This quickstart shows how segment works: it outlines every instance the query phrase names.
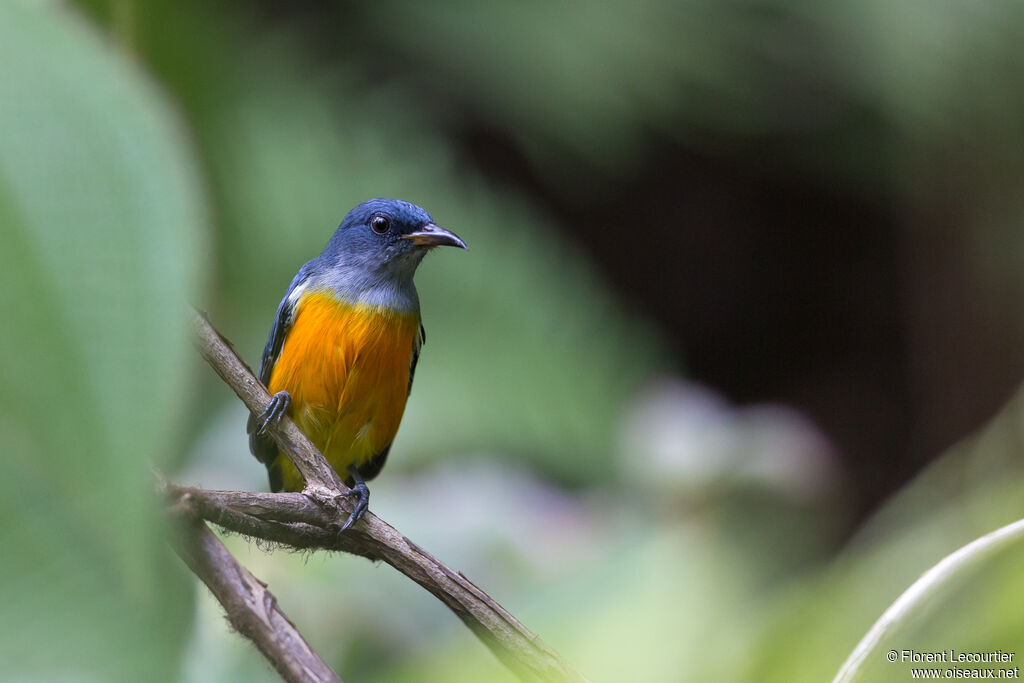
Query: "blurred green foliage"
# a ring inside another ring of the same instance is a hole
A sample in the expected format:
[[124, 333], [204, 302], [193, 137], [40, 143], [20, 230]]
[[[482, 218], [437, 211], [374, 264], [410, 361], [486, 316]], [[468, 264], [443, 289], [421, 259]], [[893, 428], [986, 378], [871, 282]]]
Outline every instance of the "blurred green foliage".
[[190, 613], [185, 600], [191, 585], [171, 563], [158, 527], [149, 470], [183, 445], [179, 432], [185, 385], [181, 377], [190, 350], [182, 315], [205, 270], [202, 247], [207, 226], [203, 196], [183, 129], [163, 97], [126, 57], [108, 44], [74, 12], [20, 1], [0, 5], [0, 52], [5, 66], [0, 77], [0, 134], [0, 299], [6, 322], [0, 345], [0, 428], [6, 447], [0, 466], [0, 543], [6, 549], [0, 568], [0, 675], [16, 680], [173, 680]]
[[[406, 463], [444, 451], [509, 447], [566, 480], [599, 480], [611, 467], [612, 424], [622, 398], [658, 365], [654, 341], [595, 278], [547, 220], [511, 197], [486, 187], [457, 168], [439, 132], [424, 125], [408, 95], [388, 84], [368, 84], [348, 65], [325, 67], [308, 63], [295, 48], [297, 38], [284, 29], [253, 42], [248, 36], [261, 28], [239, 25], [234, 16], [200, 5], [154, 2], [138, 8], [131, 38], [166, 82], [177, 88], [206, 160], [218, 216], [216, 298], [209, 304], [222, 329], [255, 364], [276, 305], [298, 266], [319, 252], [347, 209], [372, 196], [396, 196], [422, 204], [442, 224], [465, 236], [471, 255], [433, 255], [418, 277], [431, 360], [418, 369], [416, 390], [395, 449]], [[167, 25], [176, 25], [187, 43], [168, 42]]]
[[[347, 208], [371, 196], [398, 196], [421, 204], [469, 242], [470, 253], [433, 255], [418, 276], [429, 338], [387, 475], [374, 490], [374, 510], [486, 588], [593, 680], [818, 681], [830, 678], [862, 634], [900, 592], [945, 553], [1020, 515], [1023, 398], [1019, 395], [988, 428], [941, 459], [886, 507], [835, 558], [824, 559], [846, 515], [842, 492], [800, 477], [816, 463], [720, 456], [754, 452], [766, 438], [729, 406], [716, 406], [716, 442], [700, 452], [706, 477], [687, 488], [664, 462], [636, 458], [649, 444], [622, 437], [644, 383], [679, 370], [651, 328], [598, 277], [553, 221], [514, 192], [489, 185], [449, 149], [444, 132], [465, 111], [486, 112], [565, 193], [579, 193], [644, 162], [647, 130], [666, 132], [694, 146], [737, 145], [763, 134], [800, 130], [816, 143], [787, 150], [785, 162], [871, 185], [904, 183], [907, 197], [933, 186], [935, 161], [954, 158], [985, 179], [963, 221], [978, 229], [978, 262], [997, 262], [996, 280], [1022, 266], [1021, 202], [1012, 181], [1023, 167], [1019, 91], [986, 74], [1018, 81], [1022, 61], [1006, 57], [1024, 21], [1013, 4], [860, 3], [840, 6], [778, 0], [620, 4], [471, 3], [338, 5], [352, 20], [317, 30], [352, 45], [322, 59], [303, 27], [263, 17], [245, 2], [82, 0], [88, 21], [68, 5], [17, 0], [0, 6], [0, 299], [9, 324], [0, 340], [0, 427], [9, 455], [0, 460], [0, 538], [11, 551], [0, 565], [0, 677], [16, 680], [275, 680], [253, 649], [227, 628], [205, 591], [193, 602], [190, 579], [162, 544], [149, 494], [149, 463], [178, 467], [188, 483], [241, 488], [263, 486], [263, 470], [245, 452], [243, 408], [189, 352], [184, 304], [200, 304], [251, 363], [256, 362], [279, 297], [299, 265], [319, 251]], [[510, 677], [445, 608], [403, 578], [354, 558], [271, 554], [231, 538], [239, 558], [270, 586], [310, 642], [348, 679], [387, 681], [503, 681]], [[1012, 649], [1022, 641], [1020, 551], [1014, 548], [944, 589], [921, 617], [894, 636], [896, 649]], [[822, 112], [785, 106], [792, 92], [815, 92]], [[864, 680], [889, 680], [898, 669], [879, 660]], [[898, 160], [898, 180], [879, 171], [878, 151]]]

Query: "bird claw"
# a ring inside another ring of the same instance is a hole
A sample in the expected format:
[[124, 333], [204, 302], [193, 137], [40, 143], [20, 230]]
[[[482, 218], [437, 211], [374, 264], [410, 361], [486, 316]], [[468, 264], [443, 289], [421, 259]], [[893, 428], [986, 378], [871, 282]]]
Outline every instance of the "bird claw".
[[355, 523], [362, 519], [368, 509], [369, 495], [369, 490], [365, 482], [354, 467], [350, 467], [349, 472], [353, 479], [354, 484], [350, 490], [342, 495], [346, 497], [356, 496], [357, 500], [351, 513], [346, 521], [339, 531], [339, 534], [347, 530]]
[[279, 391], [272, 396], [270, 401], [264, 411], [257, 417], [257, 421], [260, 423], [256, 433], [260, 435], [264, 435], [269, 425], [273, 423], [276, 427], [286, 412], [290, 405], [291, 400], [290, 395], [287, 391]]
[[368, 509], [369, 491], [365, 484], [354, 488], [345, 494], [345, 496], [356, 496], [358, 497], [353, 510], [344, 524], [339, 531], [339, 534], [347, 530], [364, 516]]

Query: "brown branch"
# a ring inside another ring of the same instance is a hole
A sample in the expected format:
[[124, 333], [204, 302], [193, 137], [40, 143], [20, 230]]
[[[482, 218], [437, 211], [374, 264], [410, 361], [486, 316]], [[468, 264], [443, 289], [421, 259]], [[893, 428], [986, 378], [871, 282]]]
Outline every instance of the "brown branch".
[[[236, 394], [251, 412], [258, 415], [263, 412], [270, 400], [268, 391], [236, 353], [228, 341], [222, 337], [202, 314], [193, 313], [193, 324], [197, 349], [207, 362]], [[330, 465], [290, 418], [286, 417], [279, 422], [277, 429], [268, 430], [302, 475], [308, 490], [317, 489], [344, 492], [348, 490]]]
[[[177, 503], [224, 528], [293, 547], [340, 550], [389, 564], [433, 594], [452, 610], [509, 669], [524, 681], [555, 681], [581, 683], [587, 680], [528, 628], [460, 573], [455, 572], [370, 512], [344, 534], [336, 532], [352, 510], [352, 501], [343, 494], [348, 490], [321, 454], [291, 420], [285, 417], [271, 434], [302, 475], [307, 485], [302, 493], [257, 493], [218, 491], [169, 486], [167, 490]], [[226, 341], [201, 314], [195, 314], [193, 323], [200, 353], [254, 414], [263, 413], [271, 396]]]
[[187, 514], [179, 515], [179, 527], [173, 540], [175, 550], [195, 574], [203, 581], [225, 609], [228, 618], [235, 629], [252, 641], [285, 681], [292, 683], [341, 683], [341, 679], [310, 647], [277, 605], [276, 600], [263, 583], [241, 566], [202, 520]]

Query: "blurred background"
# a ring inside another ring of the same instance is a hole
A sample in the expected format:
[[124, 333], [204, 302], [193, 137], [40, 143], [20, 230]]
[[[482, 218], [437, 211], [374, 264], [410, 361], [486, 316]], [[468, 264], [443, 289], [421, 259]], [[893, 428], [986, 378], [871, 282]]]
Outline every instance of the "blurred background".
[[[412, 396], [387, 469], [373, 485], [373, 511], [480, 585], [594, 681], [828, 681], [872, 622], [922, 571], [972, 538], [1024, 515], [1024, 55], [1024, 6], [1006, 1], [816, 3], [799, 0], [647, 0], [629, 3], [374, 3], [262, 0], [9, 0], [0, 7], [0, 296], [5, 323], [0, 339], [0, 544], [0, 679], [23, 681], [273, 681], [275, 675], [165, 545], [151, 494], [151, 462], [182, 484], [266, 491], [265, 472], [246, 450], [244, 408], [189, 347], [186, 305], [200, 306], [250, 364], [256, 365], [277, 304], [298, 266], [319, 252], [347, 209], [372, 196], [398, 197], [420, 204], [469, 243], [470, 252], [432, 254], [417, 275], [428, 336]], [[348, 681], [506, 681], [509, 674], [438, 601], [388, 568], [343, 555], [272, 552], [232, 536], [228, 546], [271, 590], [310, 643]], [[1010, 548], [960, 576], [879, 649], [1000, 649], [1024, 656], [1024, 549]], [[909, 671], [872, 658], [864, 680], [905, 680]]]

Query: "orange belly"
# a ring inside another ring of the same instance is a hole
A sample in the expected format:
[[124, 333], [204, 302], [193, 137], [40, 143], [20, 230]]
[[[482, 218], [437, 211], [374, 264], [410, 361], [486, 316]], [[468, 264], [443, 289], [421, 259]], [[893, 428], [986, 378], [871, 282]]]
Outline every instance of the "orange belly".
[[[405, 314], [378, 307], [360, 306], [337, 301], [331, 293], [315, 292], [303, 296], [298, 305], [294, 320], [272, 372], [268, 388], [272, 393], [285, 390], [292, 396], [290, 415], [344, 479], [349, 465], [360, 466], [389, 446], [397, 432], [407, 399], [411, 356], [419, 331], [419, 314]], [[296, 491], [302, 488], [301, 476], [284, 456], [278, 455], [285, 490]]]

